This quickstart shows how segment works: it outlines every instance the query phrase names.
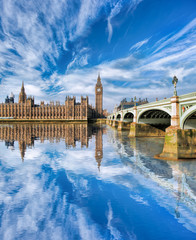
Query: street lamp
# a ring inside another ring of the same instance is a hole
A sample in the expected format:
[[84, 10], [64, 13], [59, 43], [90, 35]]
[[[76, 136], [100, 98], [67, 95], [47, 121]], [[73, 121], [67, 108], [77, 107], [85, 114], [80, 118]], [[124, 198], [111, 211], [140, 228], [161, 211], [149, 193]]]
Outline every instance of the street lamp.
[[134, 98], [134, 106], [136, 106], [136, 95]]
[[178, 78], [175, 76], [174, 75], [172, 82], [172, 83], [174, 86], [174, 96], [177, 96], [176, 85], [178, 81]]

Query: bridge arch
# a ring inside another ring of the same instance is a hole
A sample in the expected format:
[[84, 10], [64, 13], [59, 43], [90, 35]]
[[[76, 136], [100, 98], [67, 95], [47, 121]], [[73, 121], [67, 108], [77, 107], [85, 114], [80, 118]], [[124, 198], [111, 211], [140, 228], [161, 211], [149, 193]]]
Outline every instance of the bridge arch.
[[169, 111], [169, 110], [158, 108], [154, 108], [150, 109], [146, 109], [139, 113], [138, 116], [137, 121], [138, 119], [138, 123], [143, 123], [151, 125], [162, 130], [164, 130], [171, 125], [171, 115]]
[[121, 120], [121, 114], [119, 112], [116, 117], [116, 120], [119, 121]]
[[123, 121], [128, 122], [133, 122], [134, 114], [131, 112], [126, 112], [123, 117]]
[[195, 105], [191, 107], [190, 107], [184, 114], [181, 119], [180, 123], [180, 127], [183, 129], [196, 129], [196, 105]]
[[112, 119], [114, 120], [115, 119], [115, 115], [113, 115]]

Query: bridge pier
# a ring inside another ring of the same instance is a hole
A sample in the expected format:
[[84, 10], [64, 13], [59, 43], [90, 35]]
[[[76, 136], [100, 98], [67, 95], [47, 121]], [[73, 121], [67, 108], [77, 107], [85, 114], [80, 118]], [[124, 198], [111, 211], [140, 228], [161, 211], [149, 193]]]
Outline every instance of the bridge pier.
[[179, 96], [175, 96], [171, 98], [172, 113], [171, 120], [171, 126], [166, 129], [165, 139], [164, 146], [163, 150], [161, 154], [154, 156], [163, 159], [179, 160], [180, 159], [192, 159], [196, 158], [196, 129], [180, 129], [179, 105]]
[[117, 127], [118, 125], [118, 121], [114, 120], [113, 119], [112, 127]]
[[195, 159], [196, 157], [196, 130], [194, 129], [185, 129], [187, 130], [179, 129], [174, 127], [170, 127], [166, 129], [166, 132], [164, 146], [163, 151], [161, 154], [154, 156], [163, 159], [179, 160], [180, 159]]
[[151, 126], [152, 125], [145, 124], [141, 124], [133, 122], [132, 124], [131, 122], [130, 128], [129, 137], [161, 137], [165, 136], [165, 132], [161, 130]]
[[112, 126], [112, 120], [108, 120], [107, 122], [106, 120], [106, 124], [110, 126]]
[[123, 130], [130, 129], [130, 123], [128, 122], [118, 121], [118, 129], [119, 131]]
[[108, 122], [106, 124], [111, 126], [112, 124], [112, 120], [108, 120]]

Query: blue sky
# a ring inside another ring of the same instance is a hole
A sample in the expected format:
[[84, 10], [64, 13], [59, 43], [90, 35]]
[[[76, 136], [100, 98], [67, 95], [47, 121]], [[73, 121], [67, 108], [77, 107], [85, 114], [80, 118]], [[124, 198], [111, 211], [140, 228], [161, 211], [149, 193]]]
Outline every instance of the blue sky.
[[130, 98], [136, 96], [154, 101], [156, 97], [160, 99], [171, 96], [173, 92], [171, 80], [175, 74], [179, 78], [178, 93], [183, 94], [196, 91], [196, 0], [190, 0], [101, 0], [36, 0], [32, 1], [18, 0], [0, 0], [0, 102], [4, 101], [7, 94], [14, 92], [17, 101], [22, 81], [24, 81], [27, 94], [35, 96], [37, 104], [41, 100], [48, 102], [52, 100], [59, 100], [63, 103], [66, 95], [75, 95], [79, 101], [81, 95], [89, 95], [90, 103], [94, 105], [94, 88], [98, 73], [100, 72], [104, 88], [104, 107], [110, 110], [124, 97]]

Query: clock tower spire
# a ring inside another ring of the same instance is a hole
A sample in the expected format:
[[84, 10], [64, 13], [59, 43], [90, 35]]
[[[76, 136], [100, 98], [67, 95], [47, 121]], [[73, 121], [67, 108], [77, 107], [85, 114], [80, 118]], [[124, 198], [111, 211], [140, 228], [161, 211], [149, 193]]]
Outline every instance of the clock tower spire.
[[103, 111], [103, 87], [101, 81], [100, 74], [98, 74], [97, 82], [95, 88], [95, 109], [97, 113], [98, 117], [102, 117]]

